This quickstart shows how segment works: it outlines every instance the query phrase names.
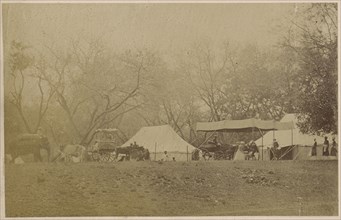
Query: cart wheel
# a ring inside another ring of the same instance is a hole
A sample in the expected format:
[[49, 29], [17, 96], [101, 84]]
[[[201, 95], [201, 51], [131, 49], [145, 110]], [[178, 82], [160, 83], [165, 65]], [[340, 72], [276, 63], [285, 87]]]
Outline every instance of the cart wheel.
[[215, 160], [219, 160], [223, 159], [223, 152], [221, 151], [217, 151], [219, 152], [215, 152], [214, 157]]
[[111, 153], [113, 152], [108, 152], [108, 162], [114, 162], [115, 160], [115, 154]]
[[101, 162], [108, 162], [110, 158], [110, 153], [106, 152], [103, 152], [99, 154], [100, 163]]

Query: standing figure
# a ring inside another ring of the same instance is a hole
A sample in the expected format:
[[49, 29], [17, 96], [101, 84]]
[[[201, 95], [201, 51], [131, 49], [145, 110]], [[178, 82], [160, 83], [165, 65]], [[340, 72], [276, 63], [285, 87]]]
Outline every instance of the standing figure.
[[279, 147], [279, 145], [276, 139], [273, 139], [273, 147], [277, 150]]
[[[258, 160], [259, 152], [258, 148], [254, 141], [252, 139], [249, 149], [251, 154], [251, 158], [254, 158]], [[257, 154], [257, 156], [254, 155]]]
[[274, 159], [277, 160], [280, 158], [280, 154], [279, 145], [276, 139], [273, 139], [273, 149]]
[[337, 144], [335, 140], [335, 136], [332, 140], [333, 140], [330, 154], [332, 156], [337, 156]]
[[311, 153], [311, 156], [317, 156], [317, 143], [315, 138], [314, 141], [314, 142]]
[[248, 154], [246, 154], [245, 149], [245, 142], [242, 141], [238, 143], [238, 150], [235, 155], [234, 158], [234, 160], [246, 160], [248, 158]]
[[322, 155], [325, 156], [329, 156], [329, 142], [327, 137], [325, 137], [325, 139], [323, 147], [323, 151]]

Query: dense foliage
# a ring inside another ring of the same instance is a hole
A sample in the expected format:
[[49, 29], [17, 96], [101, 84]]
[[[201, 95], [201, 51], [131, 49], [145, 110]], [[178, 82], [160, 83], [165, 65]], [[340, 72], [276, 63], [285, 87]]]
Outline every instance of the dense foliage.
[[313, 4], [301, 12], [292, 22], [291, 30], [284, 42], [283, 46], [291, 51], [296, 56], [298, 68], [295, 74], [297, 82], [299, 98], [298, 97], [297, 108], [298, 112], [301, 113], [299, 125], [304, 132], [312, 132], [316, 133], [323, 132], [337, 132], [338, 118], [337, 108], [338, 104], [337, 95], [338, 66], [337, 41], [338, 28], [337, 15], [337, 4]]

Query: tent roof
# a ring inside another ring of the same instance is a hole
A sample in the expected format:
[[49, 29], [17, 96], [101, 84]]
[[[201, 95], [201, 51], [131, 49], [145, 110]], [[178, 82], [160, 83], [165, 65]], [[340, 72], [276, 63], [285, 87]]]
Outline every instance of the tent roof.
[[155, 152], [155, 145], [156, 147], [156, 152], [162, 152], [166, 151], [171, 152], [180, 152], [187, 153], [187, 145], [189, 153], [190, 152], [195, 149], [195, 148], [184, 140], [168, 125], [163, 125], [161, 126], [157, 126], [143, 127], [131, 138], [125, 143], [120, 147], [128, 146], [132, 143], [136, 142], [137, 145], [142, 146], [147, 149], [151, 152]]
[[[297, 120], [298, 122], [296, 115], [294, 114], [287, 114], [282, 118], [281, 122], [293, 122], [294, 128], [292, 131], [293, 137], [293, 144], [296, 145], [301, 145], [312, 146], [315, 138], [318, 144], [322, 144], [324, 141], [324, 137], [319, 136], [315, 135], [303, 134], [298, 130], [300, 129], [296, 126]], [[271, 132], [266, 133], [263, 137], [263, 146], [272, 146], [273, 141], [274, 137], [278, 143], [279, 143], [280, 147], [291, 146], [292, 144], [291, 130], [281, 130], [279, 131]], [[262, 145], [262, 138], [260, 138], [254, 142], [256, 143], [256, 144], [260, 146]], [[329, 137], [329, 141], [331, 141], [331, 135], [325, 135]]]
[[215, 122], [199, 122], [198, 121], [196, 130], [199, 131], [250, 131], [254, 128], [264, 131], [277, 130], [289, 130], [293, 128], [295, 128], [294, 127], [293, 123], [289, 121], [285, 122], [279, 122], [272, 120], [262, 120], [251, 118], [252, 119], [238, 120], [226, 120]]
[[96, 133], [98, 132], [102, 132], [111, 133], [116, 132], [119, 130], [115, 128], [109, 128], [107, 129], [98, 129], [95, 131]]
[[44, 136], [42, 136], [38, 134], [22, 134], [18, 136], [18, 139], [21, 140], [39, 140]]

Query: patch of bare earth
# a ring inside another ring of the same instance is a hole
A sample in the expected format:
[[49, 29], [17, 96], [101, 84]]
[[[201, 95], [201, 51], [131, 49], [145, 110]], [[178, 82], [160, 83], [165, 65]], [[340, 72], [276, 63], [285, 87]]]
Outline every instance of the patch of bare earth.
[[[5, 171], [5, 193], [6, 217], [79, 216], [236, 216], [240, 215], [263, 216], [271, 215], [282, 216], [297, 216], [300, 208], [302, 215], [338, 215], [338, 166], [337, 161], [213, 161], [206, 162], [167, 162], [163, 163], [153, 162], [92, 163], [74, 164], [65, 164], [29, 163], [20, 165], [6, 164]], [[298, 197], [302, 197], [301, 209], [298, 202]]]

